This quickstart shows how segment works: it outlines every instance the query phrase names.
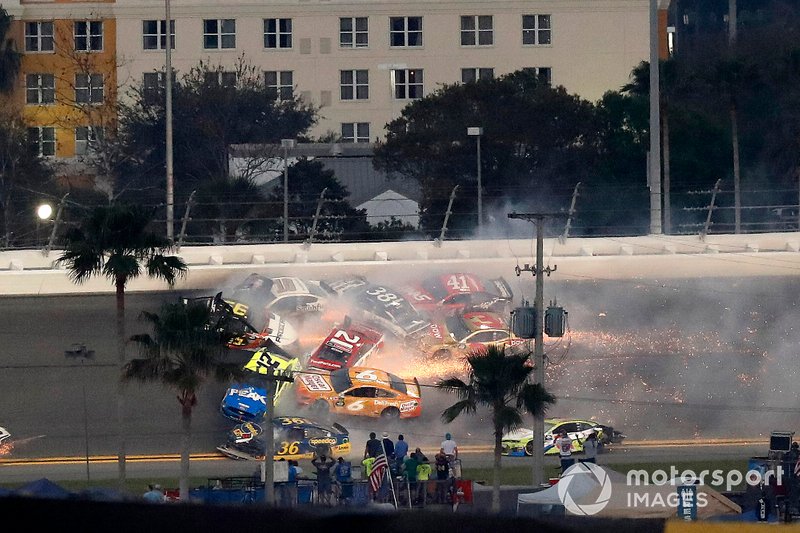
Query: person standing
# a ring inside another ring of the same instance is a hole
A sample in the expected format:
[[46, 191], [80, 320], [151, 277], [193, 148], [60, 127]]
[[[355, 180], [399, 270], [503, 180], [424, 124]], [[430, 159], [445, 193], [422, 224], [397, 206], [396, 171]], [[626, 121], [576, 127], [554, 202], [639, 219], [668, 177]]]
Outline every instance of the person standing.
[[156, 484], [157, 485], [148, 485], [148, 491], [143, 494], [143, 499], [149, 503], [162, 503], [166, 502], [166, 496], [162, 491], [160, 485]]
[[441, 451], [446, 455], [451, 462], [458, 459], [458, 447], [456, 441], [452, 437], [451, 433], [446, 433], [445, 439], [441, 444]]
[[596, 458], [599, 446], [599, 442], [597, 436], [595, 432], [591, 432], [587, 437], [583, 444], [584, 451], [585, 455], [581, 462], [586, 463], [591, 463], [596, 464]]
[[403, 474], [406, 480], [409, 497], [409, 501], [411, 504], [411, 493], [416, 494], [417, 476], [417, 468], [419, 464], [416, 453], [414, 452], [404, 461], [403, 468]]
[[364, 459], [369, 457], [374, 458], [380, 454], [382, 450], [381, 445], [381, 441], [376, 438], [375, 432], [371, 432], [369, 435], [369, 439], [366, 443], [364, 454]]
[[435, 464], [437, 488], [436, 492], [437, 494], [437, 503], [445, 504], [448, 485], [449, 473], [449, 463], [446, 455], [440, 450], [435, 456]]
[[387, 461], [390, 462], [394, 461], [395, 457], [395, 445], [393, 441], [389, 437], [388, 432], [383, 432], [382, 436], [382, 440], [383, 450], [387, 457]]
[[353, 494], [352, 481], [352, 469], [350, 461], [345, 461], [343, 457], [339, 457], [336, 465], [333, 470], [337, 489], [336, 497], [340, 504], [347, 501], [352, 498]]
[[568, 468], [574, 464], [574, 458], [572, 458], [572, 440], [567, 433], [566, 430], [561, 430], [559, 437], [555, 439], [554, 443], [559, 452], [562, 475]]
[[320, 503], [326, 505], [330, 505], [330, 498], [332, 490], [331, 469], [334, 467], [335, 463], [333, 459], [328, 460], [327, 456], [324, 454], [319, 457], [320, 458], [314, 457], [311, 462], [316, 469], [317, 481], [317, 487]]
[[426, 503], [428, 482], [432, 471], [432, 468], [427, 457], [423, 457], [421, 462], [417, 467], [417, 483], [416, 498], [419, 503], [424, 507]]
[[404, 439], [404, 435], [399, 433], [398, 439], [394, 447], [395, 458], [398, 469], [402, 468], [403, 463], [405, 460], [409, 449], [408, 444]]

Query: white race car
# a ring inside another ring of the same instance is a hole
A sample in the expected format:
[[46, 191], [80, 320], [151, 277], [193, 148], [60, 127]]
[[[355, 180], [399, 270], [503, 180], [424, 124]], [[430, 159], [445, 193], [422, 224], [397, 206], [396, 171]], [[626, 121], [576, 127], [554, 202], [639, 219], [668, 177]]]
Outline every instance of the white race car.
[[0, 427], [0, 444], [4, 443], [3, 442], [11, 437], [10, 433], [3, 427]]

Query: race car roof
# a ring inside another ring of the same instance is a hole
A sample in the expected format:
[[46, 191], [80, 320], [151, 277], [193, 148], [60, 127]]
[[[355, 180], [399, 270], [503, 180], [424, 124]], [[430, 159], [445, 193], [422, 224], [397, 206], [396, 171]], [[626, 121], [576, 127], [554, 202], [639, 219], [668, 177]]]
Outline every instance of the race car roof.
[[433, 296], [436, 300], [441, 300], [452, 294], [463, 293], [486, 292], [486, 288], [479, 278], [471, 274], [465, 273], [445, 273], [425, 279], [422, 283], [422, 288]]
[[340, 369], [330, 373], [329, 378], [334, 390], [338, 393], [348, 389], [354, 386], [373, 386], [383, 388], [390, 388], [396, 391], [404, 394], [408, 394], [408, 389], [404, 380], [398, 376], [379, 369], [364, 367], [353, 367]]

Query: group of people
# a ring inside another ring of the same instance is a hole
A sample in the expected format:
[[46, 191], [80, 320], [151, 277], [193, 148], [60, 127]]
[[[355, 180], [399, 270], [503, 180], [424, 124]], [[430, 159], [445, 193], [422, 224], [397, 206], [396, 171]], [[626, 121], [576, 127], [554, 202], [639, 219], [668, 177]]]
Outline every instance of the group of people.
[[[403, 435], [399, 434], [396, 442], [392, 440], [387, 432], [383, 432], [382, 439], [378, 439], [375, 432], [371, 432], [365, 447], [362, 464], [367, 478], [371, 473], [376, 459], [382, 454], [386, 455], [391, 479], [401, 478], [408, 483], [409, 497], [418, 504], [426, 502], [428, 482], [433, 478], [435, 471], [436, 489], [436, 502], [445, 503], [448, 487], [447, 481], [455, 477], [454, 467], [458, 460], [458, 447], [450, 432], [446, 434], [432, 465], [430, 460], [418, 446], [409, 454], [409, 446]], [[379, 501], [387, 499], [388, 484], [382, 483], [380, 488], [372, 494], [373, 500]]]
[[[575, 464], [575, 460], [572, 456], [573, 440], [568, 434], [566, 430], [561, 430], [558, 435], [554, 440], [554, 446], [558, 449], [561, 465], [561, 471], [562, 475], [567, 469]], [[596, 432], [592, 431], [583, 442], [576, 435], [577, 444], [582, 444], [584, 452], [581, 462], [586, 463], [596, 463], [596, 456], [601, 445], [597, 437]]]

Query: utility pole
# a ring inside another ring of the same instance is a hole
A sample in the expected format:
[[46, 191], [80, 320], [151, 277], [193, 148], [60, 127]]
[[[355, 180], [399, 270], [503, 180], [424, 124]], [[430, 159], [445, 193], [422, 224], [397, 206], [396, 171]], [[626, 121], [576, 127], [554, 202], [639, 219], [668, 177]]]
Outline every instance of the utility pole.
[[165, 0], [165, 97], [165, 114], [166, 128], [165, 132], [166, 154], [166, 221], [167, 239], [171, 245], [174, 241], [174, 187], [173, 136], [172, 59], [171, 17], [170, 0]]
[[[544, 310], [543, 306], [544, 274], [550, 275], [556, 268], [543, 268], [543, 231], [544, 219], [552, 217], [564, 217], [563, 213], [546, 214], [542, 213], [510, 213], [507, 218], [526, 220], [535, 224], [537, 236], [536, 263], [532, 269], [527, 265], [521, 269], [517, 266], [516, 271], [518, 277], [522, 271], [531, 271], [536, 279], [535, 307], [536, 323], [534, 357], [534, 383], [545, 387], [543, 327]], [[541, 415], [534, 417], [533, 433], [532, 468], [532, 485], [537, 486], [544, 484], [544, 417]]]
[[649, 99], [649, 130], [650, 148], [648, 162], [648, 182], [650, 194], [650, 234], [657, 235], [662, 234], [661, 156], [660, 145], [661, 130], [660, 125], [660, 97], [658, 33], [658, 11], [657, 0], [650, 0], [650, 50], [649, 83], [650, 92]]
[[264, 432], [265, 442], [265, 452], [263, 462], [264, 479], [265, 483], [264, 492], [264, 503], [268, 506], [273, 506], [275, 503], [274, 486], [274, 469], [273, 465], [274, 457], [274, 431], [273, 427], [274, 407], [274, 401], [279, 382], [293, 382], [293, 376], [280, 373], [270, 366], [265, 365], [259, 367], [260, 377], [264, 378], [266, 393], [266, 407], [262, 427]]

